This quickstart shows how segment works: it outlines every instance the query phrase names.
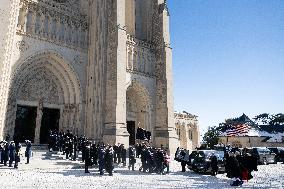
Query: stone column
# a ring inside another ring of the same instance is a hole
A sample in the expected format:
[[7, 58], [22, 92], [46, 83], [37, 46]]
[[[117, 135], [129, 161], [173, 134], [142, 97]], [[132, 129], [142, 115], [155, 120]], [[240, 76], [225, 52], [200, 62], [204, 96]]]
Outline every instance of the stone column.
[[129, 134], [126, 128], [126, 92], [125, 88], [126, 82], [126, 59], [127, 61], [126, 45], [127, 37], [125, 27], [125, 0], [115, 0], [108, 3], [109, 9], [108, 7], [110, 19], [108, 24], [111, 31], [109, 31], [108, 57], [106, 89], [105, 122], [104, 134], [103, 138], [104, 142], [112, 144], [117, 143], [123, 143], [127, 148], [129, 145]]
[[78, 103], [76, 106], [75, 113], [75, 117], [74, 128], [74, 132], [73, 130], [74, 134], [78, 135], [80, 133], [78, 132], [82, 133], [81, 132], [80, 130], [79, 132], [79, 128], [81, 128], [80, 121], [80, 113], [81, 113], [80, 109], [80, 105]]
[[40, 134], [41, 124], [43, 112], [42, 113], [43, 109], [43, 102], [40, 100], [38, 104], [37, 111], [36, 123], [35, 134], [34, 142], [35, 144], [39, 144], [40, 142]]
[[170, 47], [169, 19], [169, 14], [165, 0], [159, 0], [159, 3], [156, 7], [156, 13], [155, 17], [154, 30], [155, 38], [154, 42], [156, 45], [156, 83], [157, 90], [156, 93], [156, 124], [155, 141], [157, 146], [160, 146], [162, 144], [170, 150], [171, 154], [173, 154], [178, 146], [178, 137], [175, 132], [173, 104], [173, 97], [172, 58], [172, 50]]
[[132, 46], [131, 49], [131, 55], [130, 59], [131, 63], [130, 66], [131, 64], [130, 69], [133, 70], [134, 65], [133, 67], [134, 57], [134, 46]]

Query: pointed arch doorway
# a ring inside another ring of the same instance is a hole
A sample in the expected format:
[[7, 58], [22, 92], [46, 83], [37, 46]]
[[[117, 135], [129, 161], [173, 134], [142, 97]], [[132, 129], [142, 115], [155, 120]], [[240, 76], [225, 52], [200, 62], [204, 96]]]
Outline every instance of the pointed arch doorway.
[[51, 52], [44, 52], [29, 58], [17, 67], [14, 71], [11, 84], [11, 88], [9, 92], [9, 96], [5, 124], [4, 133], [16, 138], [23, 133], [27, 133], [21, 139], [34, 141], [34, 143], [47, 143], [47, 138], [49, 134], [49, 130], [69, 130], [75, 133], [80, 127], [81, 95], [80, 83], [74, 71], [66, 61], [58, 54]]

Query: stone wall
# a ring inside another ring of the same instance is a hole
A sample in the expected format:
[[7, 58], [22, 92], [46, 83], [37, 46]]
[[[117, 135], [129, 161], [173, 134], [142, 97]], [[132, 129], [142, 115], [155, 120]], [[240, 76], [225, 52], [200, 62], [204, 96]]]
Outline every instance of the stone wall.
[[[50, 8], [48, 3], [53, 3], [50, 1], [39, 1], [38, 5], [37, 3], [24, 0], [20, 1], [14, 1], [15, 11], [12, 21], [11, 26], [3, 27], [7, 29], [13, 27], [13, 35], [9, 38], [9, 52], [12, 56], [6, 58], [6, 69], [5, 73], [8, 79], [2, 80], [1, 97], [1, 107], [6, 107], [5, 103], [8, 103], [7, 109], [1, 108], [2, 117], [0, 129], [0, 135], [7, 133], [13, 134], [14, 124], [17, 104], [21, 105], [34, 106], [38, 107], [43, 106], [51, 108], [59, 108], [61, 113], [60, 125], [60, 129], [69, 129], [82, 135], [85, 130], [81, 129], [84, 123], [84, 103], [86, 80], [87, 51], [85, 48], [87, 44], [85, 37], [81, 38], [86, 41], [79, 41], [78, 38], [69, 38], [57, 32], [52, 33], [52, 24], [44, 25], [44, 19], [40, 20], [39, 18], [51, 18], [43, 15], [58, 16], [57, 19], [63, 21], [60, 17], [60, 12], [65, 10], [58, 10], [57, 7]], [[64, 98], [65, 102], [58, 100], [47, 99], [49, 88], [45, 89], [44, 99], [35, 99], [41, 97], [39, 88], [44, 87], [26, 81], [34, 79], [27, 77], [32, 76], [38, 72], [38, 78], [41, 74], [40, 70], [44, 71], [43, 76], [53, 80], [49, 83], [54, 83], [49, 87], [56, 93], [48, 95], [60, 98]], [[41, 64], [46, 61], [50, 63], [49, 70], [54, 74], [59, 68], [60, 63], [66, 67], [61, 72], [63, 78], [70, 78], [70, 83], [68, 80], [55, 81], [50, 74], [48, 76], [47, 64]], [[69, 13], [64, 15], [67, 21], [77, 20], [76, 14]], [[69, 97], [62, 93], [64, 91], [61, 87], [71, 89], [68, 93], [73, 90], [76, 94]], [[34, 24], [28, 22], [27, 13], [31, 14], [31, 11], [34, 11]], [[6, 6], [10, 4], [7, 2], [0, 5], [0, 8], [9, 12], [9, 10]], [[72, 34], [80, 34], [74, 29], [68, 36], [76, 36]], [[27, 68], [31, 64], [30, 70], [24, 72], [22, 64]], [[50, 87], [60, 83], [62, 84], [66, 82], [65, 86], [55, 87]], [[27, 95], [32, 91], [38, 95]], [[85, 18], [79, 15], [78, 20]], [[4, 124], [7, 126], [3, 132]], [[86, 26], [86, 22], [82, 22], [83, 25]], [[1, 61], [1, 66], [5, 65]], [[8, 85], [12, 89], [9, 91]], [[1, 52], [4, 48], [0, 47]], [[48, 11], [44, 10], [49, 7]], [[45, 66], [44, 69], [39, 68]], [[58, 29], [61, 27], [55, 27]], [[18, 92], [15, 91], [17, 88]]]
[[[0, 99], [0, 136], [5, 126], [5, 133], [13, 133], [17, 104], [37, 107], [37, 133], [41, 123], [42, 108], [51, 107], [60, 109], [60, 129], [69, 129], [78, 134], [86, 134], [88, 138], [106, 142], [111, 144], [118, 143], [123, 143], [128, 146], [127, 120], [129, 115], [144, 127], [152, 132], [153, 144], [157, 146], [163, 145], [174, 152], [178, 146], [178, 138], [175, 129], [173, 106], [172, 51], [170, 46], [169, 17], [166, 1], [162, 0], [145, 1], [119, 0], [111, 0], [81, 1], [69, 0], [60, 3], [54, 0], [2, 0], [0, 7], [0, 17], [2, 26], [0, 30], [0, 63], [1, 82]], [[132, 19], [127, 18], [128, 14], [132, 14]], [[136, 5], [128, 6], [130, 1]], [[136, 110], [129, 108], [131, 106], [136, 106]], [[136, 10], [137, 14], [133, 15]]]
[[176, 113], [174, 114], [175, 122], [175, 129], [178, 136], [180, 147], [191, 151], [199, 147], [200, 143], [200, 138], [199, 127], [198, 123], [197, 116], [187, 113]]

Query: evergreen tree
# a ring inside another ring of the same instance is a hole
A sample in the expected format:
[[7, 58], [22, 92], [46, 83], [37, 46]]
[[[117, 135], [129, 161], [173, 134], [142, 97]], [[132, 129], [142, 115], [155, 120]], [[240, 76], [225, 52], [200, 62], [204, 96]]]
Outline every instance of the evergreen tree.
[[209, 127], [207, 132], [204, 134], [203, 139], [203, 140], [211, 150], [212, 149], [214, 148], [214, 145], [218, 144], [219, 139], [218, 135], [219, 136], [220, 131], [218, 127], [216, 126], [212, 126], [214, 127]]

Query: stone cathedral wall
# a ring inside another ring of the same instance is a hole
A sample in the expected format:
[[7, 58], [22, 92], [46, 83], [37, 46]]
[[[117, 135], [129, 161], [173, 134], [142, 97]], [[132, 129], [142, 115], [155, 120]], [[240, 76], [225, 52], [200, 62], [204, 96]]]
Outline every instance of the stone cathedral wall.
[[[8, 89], [7, 85], [14, 85], [13, 80], [19, 68], [24, 62], [31, 61], [39, 55], [44, 59], [49, 59], [50, 54], [60, 57], [64, 64], [68, 65], [77, 78], [80, 88], [81, 102], [76, 104], [65, 104], [62, 102], [56, 104], [62, 107], [61, 112], [79, 111], [79, 116], [72, 118], [80, 120], [75, 123], [79, 129], [80, 135], [84, 132], [83, 128], [85, 107], [83, 103], [85, 95], [86, 77], [86, 70], [88, 58], [87, 50], [88, 44], [88, 20], [87, 15], [81, 14], [82, 10], [86, 14], [86, 3], [82, 9], [77, 3], [63, 5], [53, 1], [45, 0], [32, 1], [30, 0], [21, 0], [17, 1], [13, 1], [15, 6], [14, 20], [8, 19], [11, 8], [11, 1], [4, 2], [0, 7], [0, 18], [2, 27], [0, 28], [1, 36], [0, 42], [1, 46], [0, 50], [1, 56], [1, 61], [0, 68], [4, 67], [3, 61], [5, 46], [7, 47], [6, 41], [8, 34], [9, 25], [15, 26], [12, 36], [9, 53], [11, 57], [6, 63], [6, 69], [4, 73], [8, 73], [7, 68], [9, 68], [11, 76], [6, 80], [0, 80], [3, 82], [6, 90], [1, 90], [1, 93], [7, 92], [6, 94], [0, 96], [2, 99], [11, 97], [12, 92], [8, 93]], [[8, 130], [4, 130], [4, 133], [13, 133], [13, 128], [8, 125], [14, 125], [15, 117], [15, 105], [8, 104], [5, 122]], [[55, 99], [46, 99], [46, 103], [53, 104]], [[0, 69], [1, 76], [4, 76], [1, 72], [5, 69]], [[24, 102], [25, 105], [35, 105]], [[21, 100], [26, 98], [24, 97], [17, 100]], [[77, 109], [72, 110], [73, 106]], [[37, 100], [31, 97], [30, 99]], [[66, 128], [70, 123], [64, 127]], [[32, 87], [33, 85], [28, 85]]]
[[178, 138], [175, 128], [173, 107], [172, 86], [172, 50], [170, 46], [169, 29], [169, 14], [165, 0], [92, 0], [1, 0], [0, 9], [0, 23], [4, 26], [0, 28], [0, 73], [2, 77], [0, 81], [0, 107], [7, 107], [6, 116], [4, 108], [0, 109], [0, 139], [3, 138], [4, 123], [6, 124], [4, 134], [9, 133], [13, 134], [16, 113], [18, 104], [37, 107], [36, 129], [37, 143], [41, 122], [43, 107], [60, 108], [60, 129], [69, 129], [77, 134], [85, 134], [89, 139], [102, 140], [112, 144], [119, 142], [128, 144], [129, 134], [127, 130], [127, 121], [136, 121], [136, 126], [140, 126], [152, 132], [153, 144], [157, 146], [163, 145], [169, 147], [172, 152], [176, 150]]

